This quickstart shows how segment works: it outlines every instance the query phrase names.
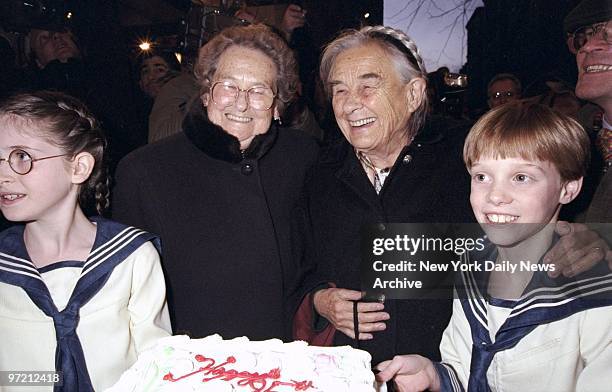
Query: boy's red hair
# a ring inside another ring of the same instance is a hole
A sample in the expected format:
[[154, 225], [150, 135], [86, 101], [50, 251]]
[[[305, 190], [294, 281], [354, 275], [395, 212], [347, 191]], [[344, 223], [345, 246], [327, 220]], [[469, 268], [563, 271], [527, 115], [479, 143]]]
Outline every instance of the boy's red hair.
[[527, 160], [551, 162], [558, 170], [563, 181], [577, 180], [585, 175], [590, 157], [590, 141], [588, 135], [580, 124], [571, 118], [555, 111], [546, 106], [529, 102], [517, 102], [503, 105], [490, 111], [478, 120], [469, 133], [465, 141], [463, 153], [463, 157], [468, 170], [482, 157], [504, 158], [520, 157]]

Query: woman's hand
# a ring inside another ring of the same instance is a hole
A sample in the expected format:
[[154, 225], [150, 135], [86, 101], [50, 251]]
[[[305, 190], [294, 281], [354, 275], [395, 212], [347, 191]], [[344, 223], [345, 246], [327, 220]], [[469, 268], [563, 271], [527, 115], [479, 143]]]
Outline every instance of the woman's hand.
[[295, 29], [303, 27], [305, 24], [305, 19], [306, 11], [299, 6], [295, 4], [290, 4], [286, 9], [283, 15], [280, 28], [286, 35], [287, 40], [290, 40], [292, 34]]
[[430, 360], [419, 355], [403, 355], [396, 356], [390, 361], [385, 361], [377, 365], [376, 369], [381, 370], [376, 376], [377, 381], [381, 382], [394, 381], [399, 392], [435, 391], [440, 391], [440, 382], [438, 374]]
[[[332, 323], [336, 329], [342, 332], [353, 339], [355, 338], [353, 315], [353, 301], [359, 301], [361, 298], [361, 292], [352, 290], [336, 288], [330, 288], [317, 291], [314, 295], [313, 300], [316, 311]], [[373, 339], [373, 332], [381, 331], [387, 328], [384, 322], [390, 318], [389, 313], [383, 312], [384, 304], [376, 302], [360, 302], [357, 307], [359, 327], [359, 340], [368, 340]]]
[[544, 262], [556, 265], [555, 271], [549, 271], [550, 277], [556, 277], [562, 274], [567, 277], [572, 277], [588, 270], [601, 261], [606, 260], [612, 270], [612, 252], [605, 240], [601, 238], [599, 234], [583, 224], [573, 223], [562, 221], [557, 222], [555, 230], [561, 237], [551, 250], [544, 257]]

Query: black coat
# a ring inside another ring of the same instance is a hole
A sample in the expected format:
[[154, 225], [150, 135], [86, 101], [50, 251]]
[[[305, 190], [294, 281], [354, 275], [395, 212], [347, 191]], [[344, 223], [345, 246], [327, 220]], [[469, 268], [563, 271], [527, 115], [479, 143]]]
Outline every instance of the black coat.
[[252, 339], [285, 338], [289, 336], [287, 292], [291, 292], [299, 274], [290, 256], [290, 213], [302, 189], [306, 172], [314, 163], [319, 148], [309, 136], [294, 130], [278, 130], [274, 124], [266, 134], [256, 136], [248, 149], [242, 154], [237, 139], [208, 121], [201, 104], [197, 101], [183, 123], [183, 132], [135, 151], [121, 161], [117, 171], [113, 202], [113, 218], [160, 235], [162, 243], [162, 260], [168, 287], [168, 299], [174, 332], [200, 337], [215, 333], [227, 338], [245, 335]]
[[[307, 281], [317, 281], [323, 278], [334, 283], [340, 288], [360, 290], [360, 231], [363, 225], [377, 223], [473, 222], [474, 218], [469, 205], [469, 177], [460, 156], [466, 129], [439, 131], [427, 128], [408, 146], [403, 149], [378, 196], [348, 141], [341, 140], [323, 153], [321, 159], [308, 178], [300, 222], [296, 225], [298, 236], [306, 241], [302, 248], [303, 255], [317, 268], [317, 273], [309, 276]], [[450, 298], [443, 300], [387, 300], [384, 307], [391, 317], [384, 332], [375, 332], [373, 340], [360, 342], [360, 347], [371, 352], [374, 364], [398, 354], [418, 353], [433, 359], [440, 357], [438, 347], [442, 333], [449, 320], [452, 302]], [[342, 332], [336, 332], [335, 345], [356, 344]]]

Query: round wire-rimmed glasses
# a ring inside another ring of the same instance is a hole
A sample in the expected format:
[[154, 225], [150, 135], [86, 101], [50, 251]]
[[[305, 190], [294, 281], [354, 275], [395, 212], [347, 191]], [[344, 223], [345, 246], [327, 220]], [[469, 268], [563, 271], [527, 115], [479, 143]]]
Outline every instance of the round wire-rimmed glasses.
[[578, 29], [571, 34], [571, 49], [576, 53], [586, 44], [588, 40], [597, 35], [601, 33], [603, 39], [608, 45], [612, 44], [612, 20], [605, 22], [597, 23], [592, 25], [584, 26]]
[[15, 149], [10, 152], [8, 158], [0, 158], [0, 164], [4, 161], [6, 161], [13, 172], [20, 175], [26, 175], [32, 170], [33, 166], [33, 162], [45, 160], [69, 155], [71, 154], [65, 154], [50, 156], [39, 158], [34, 158], [27, 152], [23, 150], [19, 149]]
[[249, 106], [255, 110], [262, 111], [269, 110], [273, 105], [276, 95], [270, 87], [263, 85], [254, 86], [247, 89], [242, 89], [232, 82], [224, 81], [218, 81], [212, 84], [211, 93], [212, 101], [220, 106], [227, 107], [233, 105], [238, 98], [240, 93], [244, 92], [246, 95], [246, 101]]

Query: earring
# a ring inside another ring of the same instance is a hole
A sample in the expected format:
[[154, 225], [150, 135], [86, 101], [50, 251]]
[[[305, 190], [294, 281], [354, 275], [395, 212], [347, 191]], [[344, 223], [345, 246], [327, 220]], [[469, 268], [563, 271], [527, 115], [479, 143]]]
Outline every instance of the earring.
[[277, 113], [276, 115], [275, 113], [274, 120], [278, 122], [278, 125], [282, 125], [282, 122], [280, 117]]

